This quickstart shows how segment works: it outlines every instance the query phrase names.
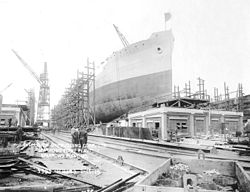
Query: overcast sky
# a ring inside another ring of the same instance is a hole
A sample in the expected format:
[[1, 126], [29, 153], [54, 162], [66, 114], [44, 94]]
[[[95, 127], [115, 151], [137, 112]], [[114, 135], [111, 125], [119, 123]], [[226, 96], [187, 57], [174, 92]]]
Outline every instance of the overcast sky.
[[27, 96], [24, 90], [34, 87], [38, 98], [39, 85], [10, 50], [15, 49], [39, 75], [43, 70], [43, 64], [46, 60], [48, 64], [49, 77], [51, 90], [51, 106], [57, 103], [71, 79], [75, 78], [77, 69], [82, 70], [88, 57], [98, 65], [114, 52], [122, 48], [122, 44], [111, 24], [116, 24], [127, 39], [131, 43], [146, 39], [154, 32], [164, 30], [164, 12], [171, 12], [172, 18], [168, 25], [172, 28], [175, 39], [173, 55], [173, 85], [179, 85], [182, 89], [185, 83], [190, 79], [193, 92], [198, 90], [196, 78], [200, 77], [205, 80], [205, 86], [210, 94], [213, 94], [213, 87], [219, 87], [219, 93], [223, 93], [223, 82], [227, 83], [230, 91], [236, 91], [238, 83], [242, 83], [244, 94], [250, 94], [250, 1], [246, 0], [143, 0], [63, 0], [0, 0], [0, 91], [10, 83], [14, 84], [3, 93], [3, 103], [16, 103], [16, 100], [26, 100]]

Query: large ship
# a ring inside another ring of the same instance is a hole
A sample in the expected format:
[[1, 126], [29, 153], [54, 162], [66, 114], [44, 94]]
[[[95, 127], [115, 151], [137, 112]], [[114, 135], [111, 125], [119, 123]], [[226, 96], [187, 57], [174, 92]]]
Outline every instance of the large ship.
[[174, 38], [171, 30], [162, 31], [154, 33], [147, 39], [129, 45], [119, 51], [114, 52], [111, 56], [107, 58], [102, 71], [96, 76], [95, 85], [95, 109], [97, 121], [108, 122], [128, 112], [129, 110], [153, 103], [157, 97], [164, 95], [170, 95], [172, 91], [172, 54]]

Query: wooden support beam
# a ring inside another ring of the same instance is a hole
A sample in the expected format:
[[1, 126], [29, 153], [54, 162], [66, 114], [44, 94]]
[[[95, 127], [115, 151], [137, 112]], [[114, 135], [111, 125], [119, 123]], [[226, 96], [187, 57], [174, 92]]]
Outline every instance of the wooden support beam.
[[112, 186], [121, 181], [123, 180], [121, 179], [118, 180], [110, 184], [103, 188], [96, 191], [96, 192], [100, 192]]
[[113, 191], [118, 187], [122, 185], [136, 177], [140, 175], [140, 173], [138, 173], [126, 179], [116, 183], [116, 184], [113, 185], [103, 190], [100, 191], [102, 192], [112, 192]]
[[46, 184], [42, 185], [30, 185], [18, 186], [14, 186], [0, 187], [0, 191], [15, 191], [20, 192], [18, 191], [26, 192], [24, 191], [29, 192], [47, 192], [54, 191], [56, 189], [61, 189], [63, 188], [63, 184], [57, 184], [49, 185]]
[[42, 170], [47, 173], [51, 173], [52, 171], [49, 169], [40, 165], [28, 160], [24, 159], [20, 157], [18, 158], [21, 162], [22, 161], [31, 165], [40, 170]]
[[91, 187], [87, 186], [89, 187], [83, 186], [85, 187], [78, 187], [63, 189], [56, 189], [52, 192], [72, 192], [85, 191], [83, 192], [88, 191], [93, 191], [91, 189], [94, 187]]

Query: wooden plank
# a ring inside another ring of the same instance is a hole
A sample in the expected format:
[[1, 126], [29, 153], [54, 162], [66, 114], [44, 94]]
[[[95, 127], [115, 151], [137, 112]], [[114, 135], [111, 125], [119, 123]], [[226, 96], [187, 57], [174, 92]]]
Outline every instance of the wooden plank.
[[17, 154], [0, 154], [0, 161], [6, 159], [17, 159], [19, 157], [29, 157], [24, 153], [21, 153]]
[[[0, 129], [0, 133], [13, 132], [14, 132], [20, 127], [1, 127]], [[37, 127], [22, 127], [22, 130], [25, 132], [40, 132], [40, 129]]]
[[250, 150], [250, 147], [246, 146], [248, 145], [231, 145], [235, 148], [239, 148], [247, 150]]
[[51, 170], [47, 168], [32, 162], [32, 161], [27, 160], [20, 157], [18, 159], [29, 164], [30, 164], [38, 169], [41, 169], [45, 171], [46, 172], [51, 173], [52, 171]]
[[235, 164], [235, 173], [237, 178], [239, 182], [241, 187], [242, 187], [243, 191], [250, 191], [250, 177], [244, 170], [241, 165], [237, 162]]
[[0, 168], [5, 168], [3, 169], [10, 168], [11, 168], [15, 166], [18, 162], [13, 162], [15, 163], [9, 163], [2, 165], [0, 165]]
[[[57, 179], [57, 178], [51, 175], [45, 174], [41, 174], [37, 172], [32, 169], [29, 168], [16, 166], [15, 169], [22, 172], [35, 175], [41, 177], [48, 179]], [[12, 170], [13, 172], [13, 169]]]
[[120, 179], [116, 181], [103, 188], [96, 191], [96, 192], [100, 192], [104, 190], [105, 189], [110, 188], [108, 187], [112, 186], [117, 183], [123, 180], [121, 179]]
[[168, 170], [170, 166], [171, 160], [172, 159], [169, 159], [162, 164], [155, 170], [141, 181], [137, 184], [150, 185], [154, 183], [152, 182], [155, 182], [159, 176]]
[[92, 188], [90, 187], [77, 187], [73, 188], [61, 189], [54, 189], [53, 192], [79, 192], [79, 191], [83, 192], [92, 191]]
[[113, 185], [103, 190], [100, 191], [102, 192], [112, 192], [113, 191], [118, 187], [122, 185], [136, 177], [140, 175], [140, 173], [138, 173], [126, 179], [116, 183]]
[[49, 185], [45, 184], [47, 185], [32, 185], [16, 186], [0, 187], [0, 191], [20, 191], [25, 192], [23, 191], [32, 192], [30, 191], [36, 192], [34, 191], [39, 192], [45, 192], [52, 191], [56, 189], [61, 189], [63, 188], [63, 184], [57, 184]]
[[185, 192], [184, 188], [172, 187], [162, 187], [156, 186], [140, 185], [135, 185], [134, 188], [133, 192]]

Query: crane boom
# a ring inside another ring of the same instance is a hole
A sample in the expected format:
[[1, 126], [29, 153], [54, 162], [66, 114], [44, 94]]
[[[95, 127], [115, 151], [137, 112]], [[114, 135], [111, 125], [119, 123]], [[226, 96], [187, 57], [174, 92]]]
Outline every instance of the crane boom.
[[11, 83], [2, 90], [0, 92], [1, 94], [3, 92], [10, 87], [13, 83]]
[[125, 37], [119, 30], [117, 26], [113, 24], [114, 27], [118, 35], [124, 46], [125, 47], [126, 47], [130, 44], [129, 43]]
[[38, 82], [40, 84], [42, 84], [39, 77], [27, 63], [20, 57], [16, 51], [12, 49], [12, 51], [21, 62], [24, 66], [31, 74]]

